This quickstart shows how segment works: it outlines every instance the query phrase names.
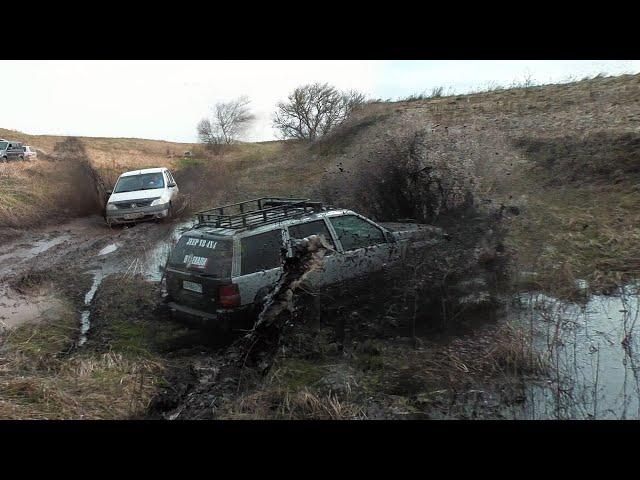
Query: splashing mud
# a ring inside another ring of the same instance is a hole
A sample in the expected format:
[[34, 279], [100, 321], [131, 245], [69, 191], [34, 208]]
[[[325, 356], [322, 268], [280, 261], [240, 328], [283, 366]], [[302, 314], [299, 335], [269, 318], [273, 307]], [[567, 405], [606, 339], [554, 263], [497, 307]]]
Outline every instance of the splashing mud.
[[151, 249], [145, 251], [141, 267], [141, 272], [144, 277], [151, 281], [160, 281], [163, 276], [163, 272], [169, 253], [182, 234], [193, 226], [194, 222], [192, 220], [188, 220], [175, 225], [170, 231], [166, 237], [162, 239]]

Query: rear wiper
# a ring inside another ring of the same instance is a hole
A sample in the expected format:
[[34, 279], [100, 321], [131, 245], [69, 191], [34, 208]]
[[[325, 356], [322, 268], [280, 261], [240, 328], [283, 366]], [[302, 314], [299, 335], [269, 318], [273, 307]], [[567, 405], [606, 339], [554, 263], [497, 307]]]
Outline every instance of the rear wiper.
[[192, 272], [195, 273], [202, 277], [209, 278], [220, 278], [219, 276], [215, 274], [202, 273], [196, 272]]

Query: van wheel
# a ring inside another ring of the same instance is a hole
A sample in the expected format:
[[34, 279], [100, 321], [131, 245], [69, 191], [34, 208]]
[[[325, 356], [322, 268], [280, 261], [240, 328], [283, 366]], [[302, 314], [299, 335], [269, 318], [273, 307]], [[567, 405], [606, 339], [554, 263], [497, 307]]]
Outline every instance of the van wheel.
[[1, 161], [4, 163], [7, 163], [7, 158], [8, 157], [4, 156]]
[[172, 202], [169, 202], [169, 206], [166, 217], [163, 219], [168, 222], [172, 220], [174, 215], [174, 211], [173, 207]]

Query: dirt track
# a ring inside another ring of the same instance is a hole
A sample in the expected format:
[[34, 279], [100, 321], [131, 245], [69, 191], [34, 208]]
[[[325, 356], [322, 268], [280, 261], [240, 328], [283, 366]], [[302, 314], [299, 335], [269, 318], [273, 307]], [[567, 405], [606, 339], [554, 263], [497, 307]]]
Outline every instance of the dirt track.
[[[9, 326], [14, 326], [33, 317], [40, 318], [48, 303], [55, 303], [54, 299], [41, 289], [34, 290], [32, 286], [41, 284], [44, 278], [52, 284], [56, 290], [62, 289], [79, 298], [86, 295], [91, 288], [96, 289], [101, 279], [110, 274], [121, 273], [128, 275], [142, 274], [150, 280], [160, 280], [161, 270], [175, 235], [189, 222], [177, 221], [170, 223], [142, 223], [125, 227], [108, 228], [100, 216], [93, 215], [76, 219], [63, 224], [25, 232], [12, 241], [4, 244], [0, 256], [0, 291], [4, 299], [0, 307], [0, 321]], [[44, 305], [41, 309], [34, 309], [34, 302]], [[85, 299], [87, 305], [92, 299]]]

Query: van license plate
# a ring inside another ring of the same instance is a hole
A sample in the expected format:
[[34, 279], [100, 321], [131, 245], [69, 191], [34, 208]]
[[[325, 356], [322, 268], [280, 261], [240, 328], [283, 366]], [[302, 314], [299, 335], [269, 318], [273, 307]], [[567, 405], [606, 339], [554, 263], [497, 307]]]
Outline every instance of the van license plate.
[[198, 283], [194, 282], [187, 281], [183, 281], [183, 288], [187, 290], [193, 291], [198, 293], [202, 293], [202, 285]]
[[127, 220], [135, 219], [140, 218], [144, 215], [137, 213], [134, 214], [125, 214], [124, 217]]

